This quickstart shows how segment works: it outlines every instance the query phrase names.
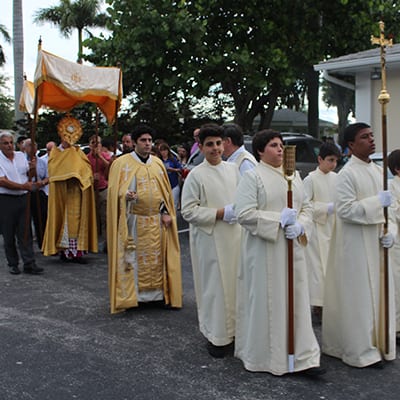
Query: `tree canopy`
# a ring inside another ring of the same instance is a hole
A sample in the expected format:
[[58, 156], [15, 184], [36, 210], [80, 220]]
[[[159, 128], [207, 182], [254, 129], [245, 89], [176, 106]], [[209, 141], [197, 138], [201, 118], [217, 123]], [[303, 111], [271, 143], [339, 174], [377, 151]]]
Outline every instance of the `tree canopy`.
[[7, 80], [4, 76], [0, 74], [0, 129], [11, 129], [13, 125], [13, 99], [6, 94]]
[[254, 117], [261, 115], [261, 127], [268, 127], [276, 106], [290, 106], [298, 109], [308, 103], [310, 133], [316, 134], [318, 125], [318, 98], [319, 76], [313, 69], [313, 65], [324, 59], [371, 48], [370, 35], [377, 32], [379, 18], [384, 18], [389, 33], [399, 24], [399, 5], [393, 1], [383, 0], [332, 0], [328, 2], [316, 2], [312, 0], [270, 1], [254, 0], [205, 0], [168, 2], [160, 0], [107, 0], [108, 10], [107, 28], [111, 33], [109, 37], [89, 38], [84, 44], [93, 51], [86, 58], [98, 65], [115, 65], [121, 61], [124, 75], [124, 92], [130, 103], [127, 112], [136, 116], [136, 120], [150, 119], [155, 126], [171, 132], [179, 128], [178, 120], [190, 115], [194, 105], [202, 98], [227, 99], [231, 101], [234, 111], [233, 119], [247, 131], [252, 131]]

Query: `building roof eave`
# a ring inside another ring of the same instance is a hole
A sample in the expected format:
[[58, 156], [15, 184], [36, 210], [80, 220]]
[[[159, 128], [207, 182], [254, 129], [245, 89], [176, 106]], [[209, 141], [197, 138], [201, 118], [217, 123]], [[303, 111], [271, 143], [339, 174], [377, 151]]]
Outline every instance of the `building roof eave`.
[[[355, 75], [355, 73], [363, 71], [369, 71], [373, 68], [379, 68], [381, 64], [380, 55], [380, 48], [373, 49], [351, 54], [324, 61], [314, 65], [314, 71], [327, 71], [351, 75]], [[386, 57], [386, 65], [388, 69], [400, 66], [400, 43], [391, 47], [387, 48]]]

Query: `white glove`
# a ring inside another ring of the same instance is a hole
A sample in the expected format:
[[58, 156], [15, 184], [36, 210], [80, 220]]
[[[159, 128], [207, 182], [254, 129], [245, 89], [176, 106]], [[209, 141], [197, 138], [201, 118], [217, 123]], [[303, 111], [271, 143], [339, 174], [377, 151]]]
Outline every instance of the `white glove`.
[[304, 233], [304, 229], [302, 225], [299, 222], [295, 222], [295, 223], [291, 225], [287, 225], [285, 228], [285, 237], [288, 239], [294, 239], [303, 234]]
[[335, 207], [334, 203], [332, 202], [330, 203], [328, 203], [328, 205], [327, 214], [330, 215], [334, 213]]
[[389, 232], [384, 235], [380, 237], [380, 241], [382, 246], [385, 248], [390, 248], [393, 246], [394, 242], [394, 237], [392, 233]]
[[297, 215], [297, 210], [292, 208], [287, 208], [286, 206], [281, 212], [280, 221], [282, 228], [283, 228], [288, 225], [292, 225], [296, 223]]
[[378, 194], [379, 199], [381, 203], [382, 207], [388, 207], [391, 205], [393, 198], [392, 200], [392, 195], [390, 191], [388, 190], [384, 191], [380, 191]]
[[230, 224], [233, 224], [237, 222], [237, 219], [235, 213], [234, 214], [233, 204], [229, 204], [224, 207], [224, 212], [223, 221], [224, 221]]

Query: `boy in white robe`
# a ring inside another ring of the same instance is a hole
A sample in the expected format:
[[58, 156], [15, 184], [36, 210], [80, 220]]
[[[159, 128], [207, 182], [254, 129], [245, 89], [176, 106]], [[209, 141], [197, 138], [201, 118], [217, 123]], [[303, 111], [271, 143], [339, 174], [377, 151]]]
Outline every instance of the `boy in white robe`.
[[313, 231], [305, 250], [308, 272], [308, 278], [310, 294], [310, 303], [316, 316], [320, 317], [323, 304], [323, 292], [329, 248], [333, 231], [335, 227], [335, 208], [334, 204], [336, 188], [336, 181], [337, 175], [334, 170], [340, 157], [340, 152], [336, 145], [331, 143], [324, 143], [320, 148], [318, 158], [319, 166], [304, 179], [304, 186], [306, 195], [313, 207]]
[[390, 229], [395, 233], [395, 242], [389, 253], [389, 260], [393, 273], [395, 292], [396, 314], [396, 330], [397, 334], [396, 339], [397, 343], [400, 343], [400, 232], [399, 228], [400, 220], [400, 149], [392, 151], [388, 157], [388, 166], [394, 177], [388, 185], [393, 197], [393, 202], [389, 210]]
[[[307, 233], [312, 226], [312, 207], [305, 197], [303, 183], [300, 176], [297, 172], [292, 184], [293, 200], [293, 208], [286, 208], [288, 184], [284, 176], [282, 165], [283, 155], [283, 142], [280, 133], [270, 130], [264, 130], [256, 134], [253, 139], [253, 153], [260, 162], [256, 168], [245, 173], [238, 186], [235, 202], [235, 210], [239, 222], [243, 228], [240, 265], [238, 277], [237, 296], [237, 317], [235, 341], [235, 356], [242, 360], [245, 368], [250, 371], [263, 371], [278, 375], [295, 372], [313, 376], [322, 375], [326, 371], [320, 367], [320, 349], [312, 328], [306, 264], [304, 254], [304, 246], [307, 240]], [[289, 356], [288, 338], [289, 334], [288, 295], [288, 246], [287, 239], [293, 240], [294, 260], [294, 354]], [[290, 363], [293, 356], [293, 371]]]
[[324, 353], [339, 358], [348, 365], [360, 368], [370, 366], [381, 369], [384, 365], [383, 360], [394, 360], [396, 348], [395, 337], [395, 319], [393, 279], [389, 264], [389, 352], [385, 353], [385, 322], [383, 302], [383, 247], [390, 248], [393, 244], [393, 236], [390, 232], [382, 236], [384, 219], [383, 208], [391, 205], [391, 191], [382, 191], [382, 168], [370, 160], [369, 156], [375, 152], [374, 136], [370, 126], [364, 123], [355, 123], [347, 127], [344, 132], [344, 144], [351, 150], [352, 156], [339, 173], [337, 180], [337, 195], [336, 199], [337, 225], [331, 248], [327, 269], [322, 327], [322, 349]]
[[221, 127], [215, 124], [209, 124], [201, 127], [199, 135], [200, 141], [199, 146], [205, 157], [204, 161], [192, 170], [186, 179], [183, 188], [181, 203], [181, 212], [184, 219], [190, 223], [190, 248], [200, 331], [209, 341], [207, 347], [210, 355], [219, 358], [224, 357], [230, 345], [233, 341], [235, 332], [235, 301], [237, 265], [239, 261], [241, 227], [236, 222], [232, 205], [239, 178], [239, 170], [235, 164], [222, 161], [223, 143], [223, 131]]

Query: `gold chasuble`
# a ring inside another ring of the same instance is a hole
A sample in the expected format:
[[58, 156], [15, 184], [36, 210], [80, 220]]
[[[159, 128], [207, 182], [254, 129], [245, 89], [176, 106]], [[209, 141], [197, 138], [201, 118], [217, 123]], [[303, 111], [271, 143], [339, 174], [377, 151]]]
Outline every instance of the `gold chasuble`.
[[[109, 174], [107, 208], [107, 236], [111, 313], [117, 313], [129, 308], [138, 306], [138, 301], [145, 301], [164, 300], [165, 304], [180, 308], [182, 304], [182, 290], [180, 253], [176, 217], [171, 189], [166, 170], [161, 160], [156, 157], [150, 157], [146, 164], [140, 161], [134, 152], [122, 156], [113, 162]], [[164, 202], [172, 221], [171, 227], [165, 228], [161, 222], [160, 206]], [[137, 201], [126, 201], [126, 194], [128, 190], [137, 192]]]
[[92, 169], [89, 161], [86, 156], [78, 147], [73, 146], [62, 151], [58, 148], [54, 148], [50, 154], [48, 163], [49, 179], [49, 191], [48, 214], [42, 249], [45, 256], [56, 254], [58, 251], [69, 247], [69, 238], [77, 238], [77, 250], [98, 252], [96, 216]]

